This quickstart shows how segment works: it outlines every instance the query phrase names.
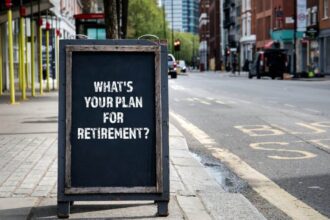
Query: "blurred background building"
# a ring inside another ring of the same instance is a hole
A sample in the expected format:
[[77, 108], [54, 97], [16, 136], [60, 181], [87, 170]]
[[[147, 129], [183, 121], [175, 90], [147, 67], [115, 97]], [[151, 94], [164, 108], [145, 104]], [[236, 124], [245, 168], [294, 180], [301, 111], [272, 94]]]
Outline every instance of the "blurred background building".
[[[210, 1], [200, 0], [199, 32], [200, 40], [200, 57], [201, 63], [205, 69], [216, 70], [220, 69], [219, 63], [222, 70], [230, 70], [235, 62], [241, 69], [247, 59], [251, 63], [256, 51], [276, 47], [288, 50], [288, 71], [295, 75], [303, 75], [311, 71], [320, 74], [330, 74], [330, 17], [329, 0], [296, 0], [292, 1], [282, 0], [216, 0]], [[220, 47], [220, 54], [217, 53]]]
[[172, 24], [174, 30], [180, 32], [198, 33], [198, 25], [199, 11], [199, 7], [198, 0], [162, 0], [158, 3], [165, 7], [166, 19], [167, 20], [169, 24], [169, 28], [172, 29]]
[[[56, 38], [60, 39], [75, 38], [75, 25], [74, 14], [81, 13], [82, 5], [80, 0], [21, 0], [23, 1], [14, 0], [12, 1], [1, 1], [0, 6], [0, 54], [1, 59], [0, 72], [1, 79], [0, 81], [2, 90], [9, 90], [9, 59], [8, 48], [10, 48], [8, 42], [8, 9], [10, 8], [12, 12], [12, 26], [14, 67], [14, 74], [15, 84], [19, 83], [20, 73], [19, 69], [20, 63], [19, 53], [20, 49], [20, 41], [19, 37], [20, 29], [19, 21], [22, 17], [24, 22], [25, 44], [23, 49], [25, 56], [24, 61], [21, 61], [24, 65], [26, 76], [27, 86], [31, 86], [31, 81], [39, 82], [39, 75], [38, 60], [39, 62], [38, 51], [39, 46], [37, 35], [40, 24], [43, 38], [41, 43], [42, 55], [42, 65], [45, 69], [46, 49], [46, 30], [49, 31], [49, 44], [50, 68], [51, 76], [55, 78], [55, 65], [58, 58], [55, 53]], [[34, 60], [31, 60], [32, 41], [33, 41], [35, 54]], [[33, 29], [34, 35], [33, 40], [31, 37], [31, 20], [35, 24]], [[33, 74], [31, 68], [33, 62], [35, 67]]]
[[200, 0], [199, 10], [200, 14], [199, 21], [199, 32], [200, 44], [199, 48], [200, 66], [200, 70], [203, 71], [209, 69], [208, 67], [209, 59], [209, 50], [208, 48], [210, 36], [209, 15], [210, 0]]

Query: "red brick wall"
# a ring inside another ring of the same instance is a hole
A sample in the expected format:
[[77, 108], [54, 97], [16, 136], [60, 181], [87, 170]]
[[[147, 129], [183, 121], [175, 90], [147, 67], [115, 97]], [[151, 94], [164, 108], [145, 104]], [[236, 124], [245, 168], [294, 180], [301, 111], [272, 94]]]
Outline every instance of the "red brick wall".
[[271, 40], [271, 38], [269, 34], [270, 30], [272, 27], [272, 0], [255, 0], [255, 14], [254, 18], [255, 22], [256, 40], [256, 46], [257, 48], [261, 48], [265, 45], [264, 44]]
[[[319, 0], [319, 22], [321, 31], [323, 29], [330, 29], [330, 6], [328, 9], [328, 18], [325, 18], [324, 13], [324, 0]], [[329, 7], [330, 5], [330, 0], [329, 2]]]

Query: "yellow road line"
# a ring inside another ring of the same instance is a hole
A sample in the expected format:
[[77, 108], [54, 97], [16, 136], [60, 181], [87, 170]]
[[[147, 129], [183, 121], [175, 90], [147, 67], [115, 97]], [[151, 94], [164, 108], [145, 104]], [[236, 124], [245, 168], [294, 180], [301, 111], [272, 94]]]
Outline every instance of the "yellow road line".
[[321, 214], [305, 203], [287, 192], [267, 177], [250, 166], [240, 158], [226, 149], [218, 147], [216, 141], [210, 137], [203, 131], [191, 123], [181, 116], [173, 112], [170, 112], [170, 116], [174, 119], [189, 133], [201, 143], [205, 147], [211, 151], [213, 156], [219, 159], [231, 169], [241, 178], [247, 181], [250, 186], [261, 196], [276, 207], [284, 212], [293, 219], [302, 220], [313, 219], [324, 220], [329, 218]]

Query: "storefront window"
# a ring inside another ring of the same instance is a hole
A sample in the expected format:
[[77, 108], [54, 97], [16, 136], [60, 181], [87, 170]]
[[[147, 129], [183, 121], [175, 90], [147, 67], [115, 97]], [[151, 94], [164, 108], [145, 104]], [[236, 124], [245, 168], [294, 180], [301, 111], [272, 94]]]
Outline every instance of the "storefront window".
[[92, 39], [99, 40], [106, 39], [106, 35], [105, 30], [104, 28], [89, 28], [87, 32], [88, 38], [88, 39]]
[[328, 18], [329, 16], [329, 0], [324, 0], [324, 18]]

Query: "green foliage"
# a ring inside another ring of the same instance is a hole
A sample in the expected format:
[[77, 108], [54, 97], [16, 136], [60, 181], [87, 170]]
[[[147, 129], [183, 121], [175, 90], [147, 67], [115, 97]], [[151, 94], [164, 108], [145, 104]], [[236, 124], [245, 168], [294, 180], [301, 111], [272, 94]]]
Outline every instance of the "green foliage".
[[[157, 36], [161, 39], [167, 39], [168, 43], [168, 49], [169, 53], [172, 53], [172, 32], [168, 27], [168, 23], [164, 19], [164, 13], [162, 8], [158, 7], [156, 0], [129, 0], [128, 19], [128, 38], [135, 39], [145, 34], [152, 34]], [[190, 33], [174, 32], [174, 39], [180, 39], [181, 43], [181, 50], [174, 53], [176, 59], [185, 60], [189, 65], [192, 62], [193, 56], [197, 57], [199, 44], [199, 40], [198, 36]]]
[[[157, 6], [156, 0], [134, 0], [129, 2], [128, 17], [128, 38], [137, 38], [145, 34], [152, 34], [164, 39], [164, 27], [163, 14], [163, 10]], [[165, 27], [167, 27], [167, 23], [165, 21]]]
[[[198, 54], [199, 41], [199, 37], [198, 36], [191, 33], [178, 32], [174, 32], [174, 41], [178, 38], [181, 42], [181, 50], [179, 51], [175, 51], [173, 52], [176, 59], [180, 60], [184, 60], [189, 64], [191, 65], [193, 60], [193, 55], [196, 58]], [[172, 41], [172, 36], [170, 33], [168, 39], [168, 43], [169, 47], [168, 48], [170, 53], [172, 53], [172, 46], [173, 48]]]

